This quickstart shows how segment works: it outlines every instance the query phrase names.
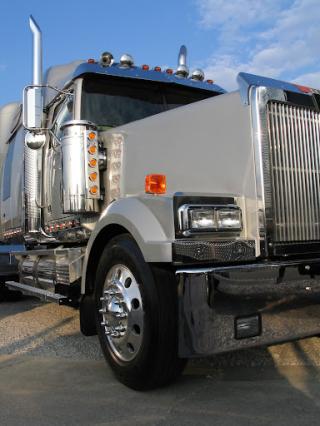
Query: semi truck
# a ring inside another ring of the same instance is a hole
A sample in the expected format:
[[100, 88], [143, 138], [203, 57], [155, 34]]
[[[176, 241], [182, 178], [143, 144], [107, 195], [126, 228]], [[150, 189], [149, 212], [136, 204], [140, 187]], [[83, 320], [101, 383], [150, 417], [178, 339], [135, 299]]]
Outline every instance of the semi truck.
[[86, 335], [98, 335], [105, 357], [119, 381], [134, 389], [146, 390], [170, 383], [181, 374], [188, 359], [315, 336], [320, 333], [320, 92], [308, 87], [245, 73], [238, 74], [238, 90], [229, 92], [205, 78], [202, 70], [188, 71], [185, 46], [180, 49], [176, 70], [134, 64], [132, 55], [124, 54], [117, 63], [110, 52], [103, 52], [100, 58], [50, 67], [43, 77], [41, 31], [34, 18], [29, 17], [33, 37], [33, 83], [23, 89], [23, 103], [11, 103], [0, 110], [1, 183], [0, 188], [1, 243], [16, 262], [9, 278], [2, 280], [3, 288], [35, 296], [43, 300], [79, 308], [81, 332]]

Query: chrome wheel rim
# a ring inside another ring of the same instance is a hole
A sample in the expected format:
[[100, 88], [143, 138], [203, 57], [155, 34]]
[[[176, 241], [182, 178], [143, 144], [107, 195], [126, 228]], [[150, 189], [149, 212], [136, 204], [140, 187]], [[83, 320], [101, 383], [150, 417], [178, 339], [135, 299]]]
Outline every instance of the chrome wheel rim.
[[140, 290], [137, 282], [133, 274], [127, 266], [120, 264], [116, 264], [110, 269], [107, 274], [103, 289], [103, 294], [100, 299], [101, 305], [99, 312], [102, 316], [102, 320], [101, 324], [112, 351], [116, 358], [122, 361], [131, 361], [136, 357], [141, 347], [143, 335], [144, 318], [144, 314]]

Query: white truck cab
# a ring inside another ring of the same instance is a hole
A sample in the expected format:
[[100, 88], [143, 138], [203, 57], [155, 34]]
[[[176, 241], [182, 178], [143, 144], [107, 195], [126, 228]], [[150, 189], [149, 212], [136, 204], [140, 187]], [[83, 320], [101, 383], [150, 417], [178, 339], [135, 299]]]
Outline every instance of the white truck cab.
[[319, 334], [320, 255], [320, 162], [319, 158], [320, 96], [317, 90], [267, 78], [241, 73], [238, 78], [240, 90], [230, 93], [205, 78], [201, 69], [189, 74], [184, 46], [180, 49], [177, 70], [134, 65], [133, 57], [126, 54], [117, 63], [110, 52], [104, 52], [99, 60], [78, 61], [50, 68], [43, 79], [41, 63], [41, 31], [31, 16], [30, 23], [34, 36], [34, 83], [24, 89], [23, 108], [18, 104], [11, 104], [0, 109], [0, 155], [1, 168], [0, 201], [0, 240], [17, 262], [16, 269], [3, 286], [44, 299], [80, 308], [80, 327], [85, 335], [98, 334], [105, 357], [121, 382], [135, 389], [148, 389], [168, 383], [180, 374], [188, 358], [285, 341]]

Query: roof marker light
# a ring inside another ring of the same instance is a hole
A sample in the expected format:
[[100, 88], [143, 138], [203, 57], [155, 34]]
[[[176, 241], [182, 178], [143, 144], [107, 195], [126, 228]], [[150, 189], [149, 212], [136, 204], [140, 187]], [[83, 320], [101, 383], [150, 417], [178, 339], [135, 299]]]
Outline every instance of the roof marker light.
[[312, 89], [306, 86], [295, 84], [293, 85], [298, 88], [298, 89], [304, 93], [312, 93]]
[[166, 73], [172, 75], [173, 73], [173, 69], [169, 68], [167, 70], [166, 68]]
[[94, 62], [96, 61], [92, 58], [89, 58], [87, 61], [87, 63], [92, 64], [96, 63]]
[[207, 79], [206, 81], [208, 84], [212, 84], [215, 82], [211, 79]]
[[154, 69], [154, 71], [161, 72], [161, 67], [159, 66], [155, 66]]
[[145, 64], [141, 66], [142, 70], [148, 71], [149, 69], [149, 65]]

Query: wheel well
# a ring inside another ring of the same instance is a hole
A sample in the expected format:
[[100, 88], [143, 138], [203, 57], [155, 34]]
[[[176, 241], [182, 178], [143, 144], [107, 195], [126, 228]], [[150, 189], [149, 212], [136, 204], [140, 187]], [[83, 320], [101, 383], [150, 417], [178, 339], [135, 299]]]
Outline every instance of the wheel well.
[[113, 224], [114, 225], [109, 225], [100, 231], [100, 232], [96, 238], [92, 247], [90, 253], [88, 260], [86, 274], [86, 283], [85, 294], [91, 294], [94, 289], [95, 277], [97, 265], [103, 251], [107, 243], [114, 237], [118, 235], [125, 234], [131, 235], [127, 229], [119, 225]]

